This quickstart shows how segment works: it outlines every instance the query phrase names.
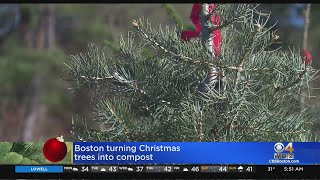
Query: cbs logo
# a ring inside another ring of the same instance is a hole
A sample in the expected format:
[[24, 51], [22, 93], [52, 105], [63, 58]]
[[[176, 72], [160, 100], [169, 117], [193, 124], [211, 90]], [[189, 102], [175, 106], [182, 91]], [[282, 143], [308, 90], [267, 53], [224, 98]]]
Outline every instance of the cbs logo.
[[282, 153], [284, 151], [290, 151], [288, 152], [293, 153], [294, 149], [293, 147], [293, 143], [288, 143], [285, 147], [283, 143], [276, 143], [274, 146], [274, 151], [277, 153]]

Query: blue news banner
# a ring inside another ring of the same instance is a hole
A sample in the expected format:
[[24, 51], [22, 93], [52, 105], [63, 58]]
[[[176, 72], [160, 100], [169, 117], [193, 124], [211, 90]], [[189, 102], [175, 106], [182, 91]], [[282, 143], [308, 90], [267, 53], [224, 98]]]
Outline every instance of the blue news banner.
[[223, 142], [140, 142], [74, 142], [73, 147], [73, 160], [74, 164], [243, 164], [266, 165], [275, 164], [273, 165], [295, 164], [299, 165], [320, 164], [320, 143], [313, 142], [309, 143], [299, 142], [295, 142], [291, 143], [287, 142]]

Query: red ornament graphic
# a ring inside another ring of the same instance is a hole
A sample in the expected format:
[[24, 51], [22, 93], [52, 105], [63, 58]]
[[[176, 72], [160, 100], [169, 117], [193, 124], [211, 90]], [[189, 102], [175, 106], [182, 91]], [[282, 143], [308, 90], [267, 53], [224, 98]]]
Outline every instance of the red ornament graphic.
[[65, 142], [64, 141], [62, 135], [61, 137], [49, 139], [44, 145], [43, 148], [43, 153], [46, 159], [52, 162], [58, 162], [64, 159], [67, 153], [67, 147]]

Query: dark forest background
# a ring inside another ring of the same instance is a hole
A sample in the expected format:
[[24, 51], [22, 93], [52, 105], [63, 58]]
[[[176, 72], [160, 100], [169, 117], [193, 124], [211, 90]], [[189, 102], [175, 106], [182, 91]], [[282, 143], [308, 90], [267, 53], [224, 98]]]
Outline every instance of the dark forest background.
[[[193, 4], [79, 4], [47, 4], [9, 5], [1, 4], [0, 9], [0, 141], [32, 141], [43, 140], [62, 135], [66, 136], [70, 133], [72, 118], [78, 116], [87, 119], [91, 118], [90, 95], [86, 92], [80, 92], [76, 94], [72, 94], [71, 86], [64, 79], [63, 72], [68, 55], [78, 53], [86, 50], [89, 43], [94, 43], [98, 45], [112, 45], [117, 42], [119, 35], [125, 35], [130, 30], [132, 19], [143, 18], [148, 18], [152, 24], [160, 24], [172, 26], [181, 21], [186, 28], [192, 27], [189, 16]], [[260, 10], [267, 13], [271, 12], [270, 26], [274, 23], [284, 47], [289, 46], [295, 46], [302, 49], [305, 20], [304, 16], [305, 4], [260, 4]], [[312, 4], [311, 9], [309, 34], [308, 39], [308, 48], [313, 56], [313, 64], [316, 68], [320, 68], [320, 23], [318, 19], [320, 15], [320, 4]], [[320, 98], [314, 98], [307, 102], [313, 106], [320, 106]], [[314, 81], [310, 86], [314, 88], [320, 88], [320, 83]], [[318, 94], [309, 94], [313, 97]]]

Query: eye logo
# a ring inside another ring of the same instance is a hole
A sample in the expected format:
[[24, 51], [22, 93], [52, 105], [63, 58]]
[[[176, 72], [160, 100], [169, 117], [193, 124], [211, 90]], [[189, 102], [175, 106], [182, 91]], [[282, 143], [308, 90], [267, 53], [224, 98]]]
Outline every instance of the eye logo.
[[282, 143], [276, 143], [274, 146], [274, 151], [278, 153], [282, 153], [284, 151], [288, 151], [289, 153], [293, 153], [294, 149], [293, 147], [293, 143], [288, 143], [287, 146], [283, 146], [285, 145]]
[[276, 143], [274, 146], [274, 151], [278, 153], [280, 153], [284, 151], [284, 147], [283, 143]]

